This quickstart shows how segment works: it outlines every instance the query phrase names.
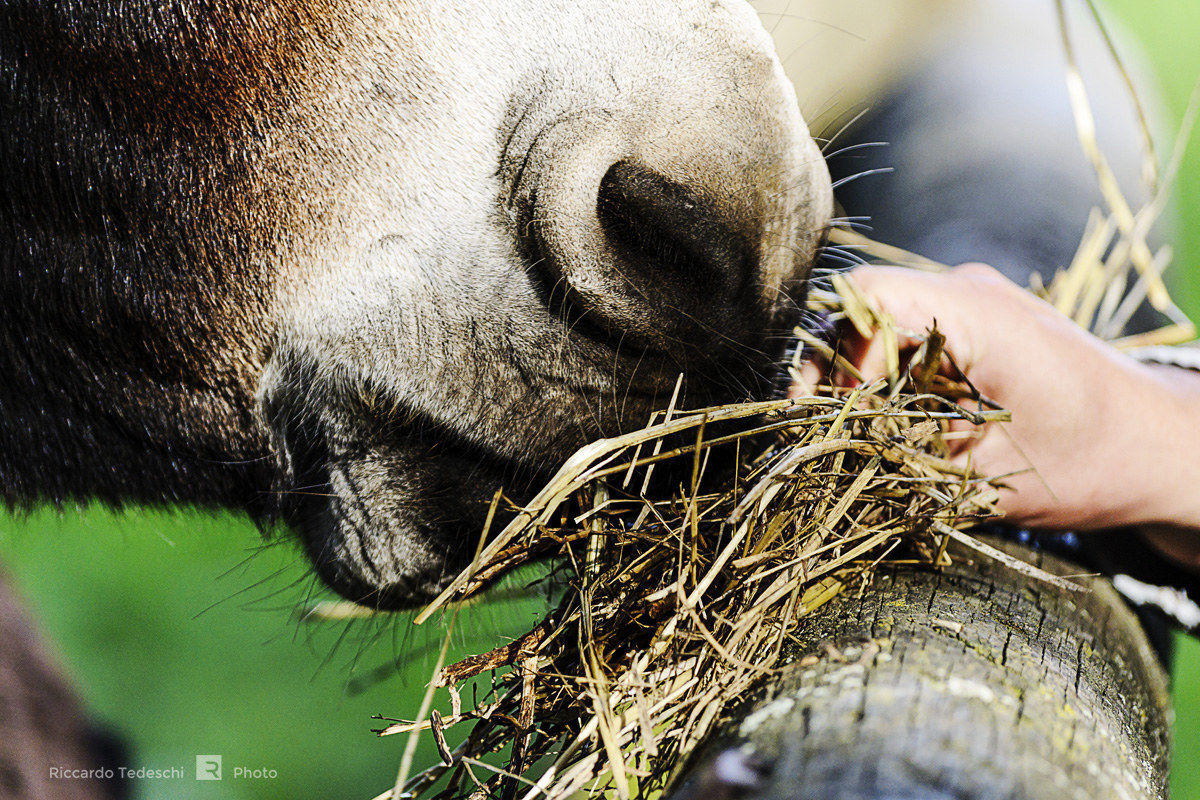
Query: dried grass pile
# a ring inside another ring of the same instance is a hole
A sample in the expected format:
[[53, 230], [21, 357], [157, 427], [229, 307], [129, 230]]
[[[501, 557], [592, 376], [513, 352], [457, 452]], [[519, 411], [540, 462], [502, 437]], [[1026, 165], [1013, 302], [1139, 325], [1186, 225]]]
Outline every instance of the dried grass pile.
[[[446, 601], [469, 597], [495, 575], [550, 553], [565, 560], [564, 598], [539, 626], [511, 645], [439, 670], [434, 684], [450, 688], [484, 670], [512, 666], [496, 679], [493, 694], [472, 710], [453, 700], [449, 714], [421, 722], [444, 742], [443, 728], [468, 719], [479, 720], [456, 752], [442, 751], [446, 762], [407, 788], [417, 794], [443, 773], [451, 773], [450, 784], [437, 796], [526, 794], [568, 798], [580, 789], [610, 786], [619, 796], [644, 795], [666, 783], [675, 764], [709, 733], [726, 704], [750, 691], [787, 650], [796, 619], [848, 589], [871, 564], [904, 548], [905, 556], [935, 562], [955, 530], [991, 514], [992, 489], [986, 481], [966, 477], [944, 459], [943, 423], [1002, 419], [1004, 412], [967, 410], [940, 396], [916, 390], [907, 380], [889, 389], [883, 382], [838, 398], [817, 397], [667, 414], [665, 419], [641, 431], [595, 444], [578, 454], [482, 553], [446, 595]], [[533, 787], [516, 792], [515, 780], [499, 773], [476, 775], [470, 762], [511, 743], [506, 772], [521, 776], [534, 762], [555, 752], [555, 762]], [[705, 487], [717, 447], [740, 445], [748, 456], [715, 490]], [[684, 476], [671, 495], [655, 501], [643, 492], [651, 472], [669, 462], [683, 465]], [[740, 423], [735, 431], [714, 435], [726, 423]]]
[[[744, 697], [785, 662], [799, 619], [842, 592], [853, 592], [881, 560], [944, 564], [948, 540], [960, 540], [984, 556], [1012, 561], [964, 532], [994, 514], [997, 482], [958, 467], [947, 458], [956, 431], [1007, 419], [1007, 414], [974, 391], [943, 352], [944, 340], [936, 331], [925, 332], [917, 349], [900, 352], [892, 324], [842, 277], [811, 297], [811, 307], [835, 322], [877, 331], [893, 344], [887, 379], [845, 390], [826, 385], [820, 396], [687, 411], [669, 408], [643, 430], [595, 443], [578, 452], [531, 502], [517, 509], [498, 496], [492, 510], [511, 509], [516, 517], [481, 547], [473, 563], [417, 621], [437, 616], [452, 629], [457, 607], [501, 575], [536, 559], [557, 558], [560, 600], [539, 625], [514, 642], [454, 664], [439, 663], [418, 721], [396, 722], [380, 733], [412, 736], [396, 788], [381, 797], [568, 798], [585, 793], [619, 797], [654, 796], [670, 784], [688, 754], [712, 732], [731, 702]], [[1172, 321], [1156, 334], [1118, 342], [1128, 347], [1189, 341], [1195, 332], [1167, 295], [1160, 276], [1171, 254], [1149, 248], [1146, 238], [1162, 210], [1183, 149], [1178, 147], [1163, 176], [1150, 172], [1154, 197], [1144, 209], [1130, 209], [1094, 142], [1090, 114], [1076, 70], [1070, 80], [1082, 141], [1101, 178], [1107, 210], [1096, 212], [1074, 263], [1036, 290], [1078, 322], [1113, 340], [1138, 305], [1147, 300]], [[931, 270], [939, 266], [840, 230], [834, 243], [870, 257]], [[444, 762], [409, 779], [416, 734], [432, 735]], [[807, 351], [821, 354], [855, 383], [854, 369], [825, 342], [800, 330]], [[465, 704], [458, 686], [491, 670], [491, 692]], [[1065, 583], [1021, 564], [1034, 579]], [[670, 471], [667, 491], [650, 491]]]

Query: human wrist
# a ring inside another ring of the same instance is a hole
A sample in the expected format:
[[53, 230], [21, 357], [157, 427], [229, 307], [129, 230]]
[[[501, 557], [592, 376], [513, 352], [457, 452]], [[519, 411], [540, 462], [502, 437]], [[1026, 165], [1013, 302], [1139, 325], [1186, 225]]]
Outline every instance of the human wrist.
[[1122, 472], [1130, 479], [1129, 503], [1123, 514], [1122, 524], [1166, 524], [1200, 531], [1200, 373], [1171, 366], [1142, 364], [1131, 360], [1133, 379], [1128, 384], [1133, 390], [1133, 399], [1119, 423], [1132, 434], [1124, 457], [1128, 465]]

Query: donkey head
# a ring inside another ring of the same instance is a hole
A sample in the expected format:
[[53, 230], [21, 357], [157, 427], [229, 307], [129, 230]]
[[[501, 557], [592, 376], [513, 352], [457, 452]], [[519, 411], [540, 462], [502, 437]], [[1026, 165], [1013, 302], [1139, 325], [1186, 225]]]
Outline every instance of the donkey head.
[[[130, 174], [97, 181], [162, 182], [158, 227], [128, 221], [152, 208], [103, 205], [109, 231], [136, 228], [159, 244], [141, 249], [171, 262], [171, 276], [205, 274], [205, 312], [162, 315], [145, 359], [180, 350], [183, 376], [158, 378], [197, 387], [191, 364], [230, 363], [216, 394], [234, 409], [217, 427], [230, 455], [270, 452], [272, 468], [250, 473], [254, 492], [275, 493], [323, 580], [350, 599], [387, 608], [436, 592], [473, 549], [485, 509], [498, 486], [520, 490], [589, 440], [644, 424], [684, 374], [686, 403], [726, 401], [765, 393], [782, 352], [779, 335], [796, 321], [795, 291], [806, 276], [831, 210], [829, 178], [766, 33], [743, 0], [311, 0], [287, 4], [193, 0], [173, 16], [146, 2], [145, 19], [113, 34], [107, 59], [161, 74], [121, 75], [78, 95], [120, 107], [117, 98], [135, 92], [145, 125], [133, 125], [134, 111], [85, 123], [122, 126], [133, 139]], [[197, 427], [180, 421], [165, 437], [178, 458]], [[176, 298], [147, 262], [138, 274], [168, 302]], [[136, 142], [187, 138], [195, 146], [160, 151]], [[154, 162], [152, 153], [172, 164], [201, 160], [183, 178]], [[164, 476], [164, 499], [195, 499]], [[103, 47], [63, 36], [62, 48]], [[155, 46], [179, 51], [151, 58]], [[93, 224], [89, 236], [114, 235]]]

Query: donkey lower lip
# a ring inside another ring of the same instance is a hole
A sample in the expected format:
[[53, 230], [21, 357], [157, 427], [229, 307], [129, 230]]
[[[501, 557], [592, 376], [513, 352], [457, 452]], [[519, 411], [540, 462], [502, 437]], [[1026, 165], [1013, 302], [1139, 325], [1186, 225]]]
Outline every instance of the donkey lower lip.
[[399, 423], [365, 407], [315, 410], [292, 408], [280, 414], [282, 439], [291, 464], [292, 485], [306, 487], [306, 492], [280, 491], [280, 513], [295, 532], [316, 573], [329, 588], [348, 600], [379, 610], [397, 610], [413, 607], [435, 596], [468, 562], [482, 532], [488, 508], [498, 490], [516, 496], [546, 477], [538, 468], [513, 462], [411, 410], [392, 411], [406, 422]]

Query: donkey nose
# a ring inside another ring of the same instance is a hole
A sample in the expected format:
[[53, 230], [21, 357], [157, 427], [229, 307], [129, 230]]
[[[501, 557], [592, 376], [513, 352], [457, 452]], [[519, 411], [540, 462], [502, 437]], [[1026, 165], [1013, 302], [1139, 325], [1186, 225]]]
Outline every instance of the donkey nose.
[[743, 303], [755, 269], [757, 254], [752, 231], [741, 231], [736, 216], [691, 188], [635, 163], [622, 161], [611, 166], [600, 183], [596, 214], [613, 257], [612, 268], [651, 302], [658, 300], [678, 312], [674, 327], [679, 328], [692, 314], [703, 314], [705, 301], [719, 300], [711, 306], [736, 307]]
[[715, 357], [729, 349], [756, 345], [767, 331], [788, 286], [804, 276], [830, 212], [831, 194], [827, 169], [800, 116], [791, 93], [768, 81], [755, 92], [714, 102], [692, 97], [692, 106], [674, 109], [663, 103], [646, 103], [653, 111], [594, 110], [562, 116], [537, 134], [512, 195], [521, 208], [520, 240], [535, 274], [542, 276], [549, 303], [577, 315], [580, 330], [598, 330], [610, 339], [690, 360], [696, 354]]

